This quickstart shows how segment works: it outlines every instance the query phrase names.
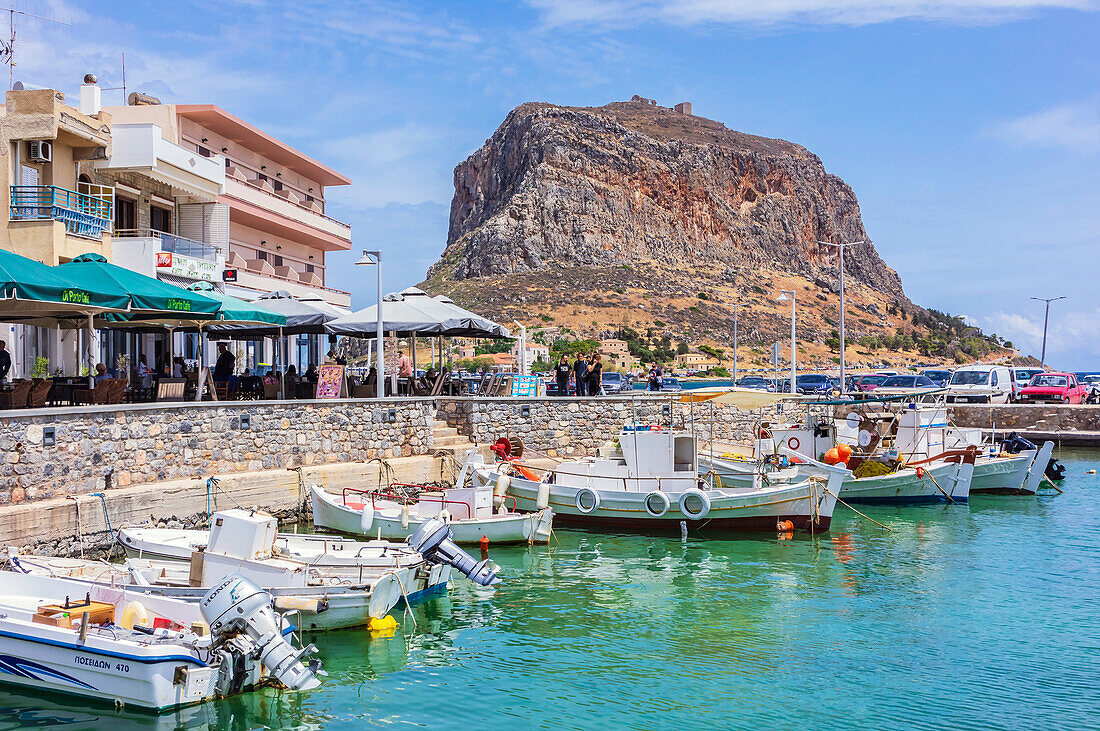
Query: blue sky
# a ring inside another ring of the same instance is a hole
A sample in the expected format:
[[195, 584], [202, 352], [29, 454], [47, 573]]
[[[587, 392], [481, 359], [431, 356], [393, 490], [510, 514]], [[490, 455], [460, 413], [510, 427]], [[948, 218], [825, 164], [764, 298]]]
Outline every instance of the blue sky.
[[[1094, 283], [1100, 250], [1100, 0], [768, 0], [660, 0], [307, 3], [204, 1], [170, 3], [99, 2], [94, 8], [51, 1], [16, 6], [72, 22], [71, 28], [36, 22], [20, 27], [15, 78], [75, 93], [83, 73], [97, 72], [104, 87], [121, 85], [121, 52], [126, 54], [127, 86], [178, 103], [216, 103], [353, 177], [354, 185], [330, 194], [330, 213], [352, 223], [357, 249], [381, 247], [387, 254], [386, 285], [393, 290], [417, 282], [444, 247], [454, 166], [481, 145], [513, 106], [528, 100], [594, 106], [640, 94], [666, 105], [689, 99], [696, 114], [721, 121], [732, 128], [804, 144], [855, 189], [869, 234], [886, 261], [900, 272], [908, 296], [920, 304], [960, 314], [1038, 355], [1043, 307], [1029, 296], [1068, 296], [1052, 310], [1047, 360], [1058, 367], [1100, 369], [1100, 289]], [[329, 284], [352, 291], [359, 306], [374, 302], [373, 278], [350, 266], [350, 254], [330, 258]]]

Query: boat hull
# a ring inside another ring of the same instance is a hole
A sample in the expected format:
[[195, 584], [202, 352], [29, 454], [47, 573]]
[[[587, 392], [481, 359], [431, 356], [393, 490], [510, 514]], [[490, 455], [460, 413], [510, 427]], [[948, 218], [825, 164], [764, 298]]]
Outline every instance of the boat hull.
[[[40, 625], [28, 626], [24, 623], [0, 620], [0, 682], [34, 689], [115, 702], [128, 706], [158, 711], [201, 702], [212, 697], [213, 670], [177, 646], [165, 646], [164, 651], [155, 655], [130, 654], [117, 648], [98, 647], [94, 638], [82, 645], [74, 643], [74, 632], [52, 632]], [[173, 683], [176, 667], [185, 666], [204, 676], [206, 681], [200, 685], [191, 684], [192, 696], [187, 695], [188, 685]]]
[[[823, 482], [808, 483], [764, 490], [707, 490], [711, 508], [702, 519], [695, 519], [679, 510], [677, 493], [668, 493], [669, 506], [662, 516], [652, 515], [645, 507], [646, 492], [609, 489], [593, 489], [599, 496], [599, 506], [587, 513], [578, 508], [578, 493], [590, 488], [549, 484], [549, 505], [559, 522], [578, 526], [610, 526], [648, 533], [681, 533], [681, 522], [693, 533], [719, 534], [763, 531], [775, 532], [779, 524], [789, 520], [796, 530], [826, 531], [830, 525], [835, 499]], [[512, 474], [506, 494], [516, 499], [518, 511], [533, 511], [537, 509], [539, 483]], [[500, 474], [495, 470], [479, 471], [480, 478], [494, 485]]]
[[[410, 513], [407, 525], [403, 526], [399, 509], [375, 510], [371, 519], [369, 530], [363, 530], [363, 510], [340, 504], [340, 497], [328, 494], [315, 486], [310, 489], [315, 527], [352, 535], [403, 541], [423, 522], [419, 516]], [[483, 537], [488, 539], [490, 545], [548, 543], [554, 514], [547, 510], [533, 513], [498, 515], [485, 519], [452, 520], [447, 523], [457, 544], [480, 544]]]

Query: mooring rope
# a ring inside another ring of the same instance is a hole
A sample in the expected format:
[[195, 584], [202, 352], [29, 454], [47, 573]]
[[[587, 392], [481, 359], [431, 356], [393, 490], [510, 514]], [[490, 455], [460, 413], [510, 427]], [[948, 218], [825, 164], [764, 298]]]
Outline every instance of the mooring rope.
[[857, 510], [834, 493], [826, 487], [825, 488], [826, 492], [833, 496], [838, 502], [862, 517], [879, 526], [887, 530], [893, 531], [893, 529], [873, 519]]

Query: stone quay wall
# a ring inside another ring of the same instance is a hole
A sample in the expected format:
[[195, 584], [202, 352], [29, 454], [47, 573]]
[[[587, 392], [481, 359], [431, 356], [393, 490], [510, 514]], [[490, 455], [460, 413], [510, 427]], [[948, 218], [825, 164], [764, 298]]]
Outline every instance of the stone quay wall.
[[567, 398], [463, 398], [437, 399], [438, 416], [478, 445], [493, 443], [499, 437], [512, 435], [521, 439], [526, 447], [552, 457], [575, 457], [591, 455], [626, 424], [637, 423], [690, 428], [693, 420], [700, 438], [724, 441], [748, 440], [762, 421], [802, 419], [802, 409], [786, 405], [786, 411], [780, 414], [774, 406], [757, 412], [747, 413], [729, 406], [701, 403], [694, 406], [678, 402], [675, 396], [640, 395], [635, 397]]
[[1033, 405], [1011, 404], [1007, 405], [955, 404], [949, 406], [949, 416], [956, 425], [975, 428], [994, 429], [998, 432], [1011, 431], [1027, 431], [1049, 433], [1100, 432], [1100, 405]]
[[[429, 399], [380, 402], [365, 400], [156, 404], [0, 412], [0, 505], [11, 503], [93, 493], [104, 489], [182, 478], [205, 477], [213, 474], [288, 468], [431, 453], [434, 406]], [[48, 444], [51, 428], [54, 444]]]

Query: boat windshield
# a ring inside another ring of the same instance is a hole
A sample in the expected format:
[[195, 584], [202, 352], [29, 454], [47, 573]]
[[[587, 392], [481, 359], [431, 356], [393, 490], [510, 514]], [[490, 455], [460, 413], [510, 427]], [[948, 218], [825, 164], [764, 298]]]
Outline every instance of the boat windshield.
[[958, 371], [953, 374], [951, 381], [951, 385], [987, 385], [989, 381], [989, 372], [985, 371], [971, 370], [973, 371]]
[[1031, 381], [1029, 385], [1039, 387], [1064, 387], [1068, 385], [1068, 380], [1067, 376], [1057, 375], [1042, 374], [1034, 377]]

